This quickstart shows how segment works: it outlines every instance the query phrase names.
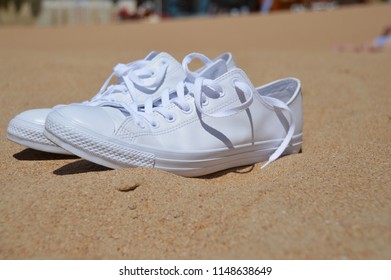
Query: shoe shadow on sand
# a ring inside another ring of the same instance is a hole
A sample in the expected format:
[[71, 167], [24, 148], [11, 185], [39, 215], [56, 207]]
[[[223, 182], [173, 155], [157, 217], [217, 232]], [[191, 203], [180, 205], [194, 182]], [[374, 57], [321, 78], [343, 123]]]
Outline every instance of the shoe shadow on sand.
[[59, 160], [70, 159], [74, 159], [78, 158], [77, 156], [73, 155], [69, 155], [57, 154], [45, 152], [40, 151], [28, 148], [14, 154], [13, 157], [18, 160], [25, 161], [36, 161], [42, 160], [40, 161], [49, 160]]
[[224, 170], [209, 174], [198, 177], [196, 178], [205, 179], [212, 179], [220, 177], [226, 175], [230, 173], [243, 174], [251, 173], [254, 170], [255, 166], [256, 165], [247, 165], [249, 166], [244, 166], [236, 167]]
[[83, 159], [76, 161], [65, 165], [53, 171], [53, 174], [58, 175], [71, 175], [85, 173], [91, 172], [95, 172], [111, 170], [111, 169], [91, 162]]
[[[67, 164], [53, 171], [53, 174], [58, 175], [71, 175], [92, 172], [96, 172], [112, 170], [112, 169], [93, 163], [83, 159]], [[220, 177], [225, 175], [229, 173], [233, 173], [242, 174], [251, 173], [255, 167], [255, 164], [250, 166], [245, 166], [233, 168], [229, 169], [198, 177], [196, 178], [203, 179], [211, 179]]]

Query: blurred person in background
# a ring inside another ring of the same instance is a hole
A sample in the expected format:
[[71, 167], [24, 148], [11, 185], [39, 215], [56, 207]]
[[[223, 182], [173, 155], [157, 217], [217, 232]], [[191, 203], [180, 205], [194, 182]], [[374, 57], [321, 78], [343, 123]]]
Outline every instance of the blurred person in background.
[[273, 5], [273, 0], [260, 0], [260, 11], [262, 14], [266, 14], [269, 13]]
[[336, 50], [342, 52], [372, 52], [387, 51], [391, 51], [391, 23], [384, 27], [380, 35], [371, 41], [362, 43], [360, 44], [350, 44], [352, 43], [345, 44], [341, 44], [336, 47]]
[[[145, 18], [155, 13], [155, 1], [147, 0], [137, 0], [136, 3], [136, 10], [134, 11], [129, 11], [128, 7], [124, 6], [119, 8], [117, 14], [120, 20], [135, 20]], [[118, 5], [119, 0], [112, 0], [112, 1], [114, 5]]]
[[232, 15], [245, 14], [250, 12], [251, 11], [258, 11], [259, 9], [260, 2], [262, 2], [262, 0], [215, 0], [210, 2], [214, 3], [213, 4], [214, 8], [214, 13], [229, 13]]
[[168, 15], [172, 17], [182, 16], [193, 15], [207, 15], [209, 12], [209, 0], [200, 0], [196, 1], [194, 0], [190, 1], [172, 0], [167, 0], [167, 5]]

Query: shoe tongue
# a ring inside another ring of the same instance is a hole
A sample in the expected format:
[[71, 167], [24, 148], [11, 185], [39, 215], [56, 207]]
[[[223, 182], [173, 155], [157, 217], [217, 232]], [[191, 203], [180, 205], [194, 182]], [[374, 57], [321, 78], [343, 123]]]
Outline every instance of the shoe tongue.
[[217, 59], [217, 60], [205, 66], [205, 68], [197, 75], [204, 78], [215, 80], [213, 79], [216, 79], [227, 72], [228, 71], [226, 62], [220, 59]]

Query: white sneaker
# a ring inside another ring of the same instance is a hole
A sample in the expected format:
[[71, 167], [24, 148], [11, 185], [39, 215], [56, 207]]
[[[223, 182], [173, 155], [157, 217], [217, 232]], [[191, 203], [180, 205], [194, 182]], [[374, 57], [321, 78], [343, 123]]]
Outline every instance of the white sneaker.
[[[119, 64], [115, 66], [113, 72], [106, 81], [97, 95], [92, 100], [79, 103], [84, 106], [103, 106], [113, 103], [123, 103], [130, 104], [134, 102], [142, 102], [151, 97], [155, 99], [159, 97], [164, 89], [169, 88], [174, 88], [178, 82], [184, 79], [185, 74], [180, 63], [167, 53], [162, 53], [152, 52], [143, 60], [136, 61], [128, 64]], [[65, 150], [49, 140], [43, 133], [47, 115], [54, 109], [46, 109], [35, 109], [26, 111], [13, 118], [9, 123], [7, 131], [7, 137], [12, 141], [30, 148], [47, 152], [63, 154], [70, 154], [70, 152]], [[218, 57], [227, 62], [228, 67], [235, 67], [235, 64], [230, 53], [225, 53]], [[118, 79], [118, 83], [114, 85], [109, 86], [110, 82], [115, 75]], [[202, 57], [203, 62], [207, 64], [211, 62], [208, 58]], [[60, 105], [53, 108], [61, 107], [65, 105]]]
[[[45, 127], [45, 136], [62, 147], [85, 159], [110, 168], [141, 167], [158, 168], [184, 176], [200, 176], [233, 167], [253, 164], [266, 160], [265, 166], [282, 155], [299, 152], [302, 144], [302, 101], [300, 81], [294, 78], [288, 78], [276, 81], [255, 89], [244, 72], [237, 68], [229, 70], [223, 60], [218, 60], [206, 66], [198, 77], [188, 76], [185, 81], [178, 83], [175, 91], [164, 92], [158, 101], [147, 100], [143, 107], [132, 106], [124, 108], [130, 113], [130, 117], [120, 116], [117, 109], [80, 106], [69, 106], [58, 109], [49, 114]], [[184, 65], [197, 55], [192, 54], [185, 58]]]

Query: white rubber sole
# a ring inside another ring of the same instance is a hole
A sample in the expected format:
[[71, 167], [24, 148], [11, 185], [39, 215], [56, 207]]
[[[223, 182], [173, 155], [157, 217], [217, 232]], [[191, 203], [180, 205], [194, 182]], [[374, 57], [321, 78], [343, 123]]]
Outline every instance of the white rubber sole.
[[26, 122], [21, 120], [14, 119], [10, 121], [7, 130], [7, 138], [12, 141], [23, 146], [37, 150], [45, 152], [60, 154], [70, 155], [71, 153], [57, 145], [48, 139], [44, 134], [44, 127], [36, 124]]
[[[275, 151], [283, 139], [278, 139], [240, 146], [233, 149], [224, 148], [217, 150], [190, 152], [166, 151], [159, 150], [148, 147], [130, 144], [118, 138], [108, 137], [87, 129], [65, 118], [54, 111], [47, 119], [44, 132], [45, 136], [55, 143], [74, 154], [92, 162], [114, 169], [136, 167], [159, 168], [182, 176], [191, 177], [196, 177], [235, 167], [250, 165], [267, 160], [271, 154]], [[294, 136], [291, 144], [284, 153], [284, 155], [297, 153], [300, 151], [302, 142], [302, 134]]]

